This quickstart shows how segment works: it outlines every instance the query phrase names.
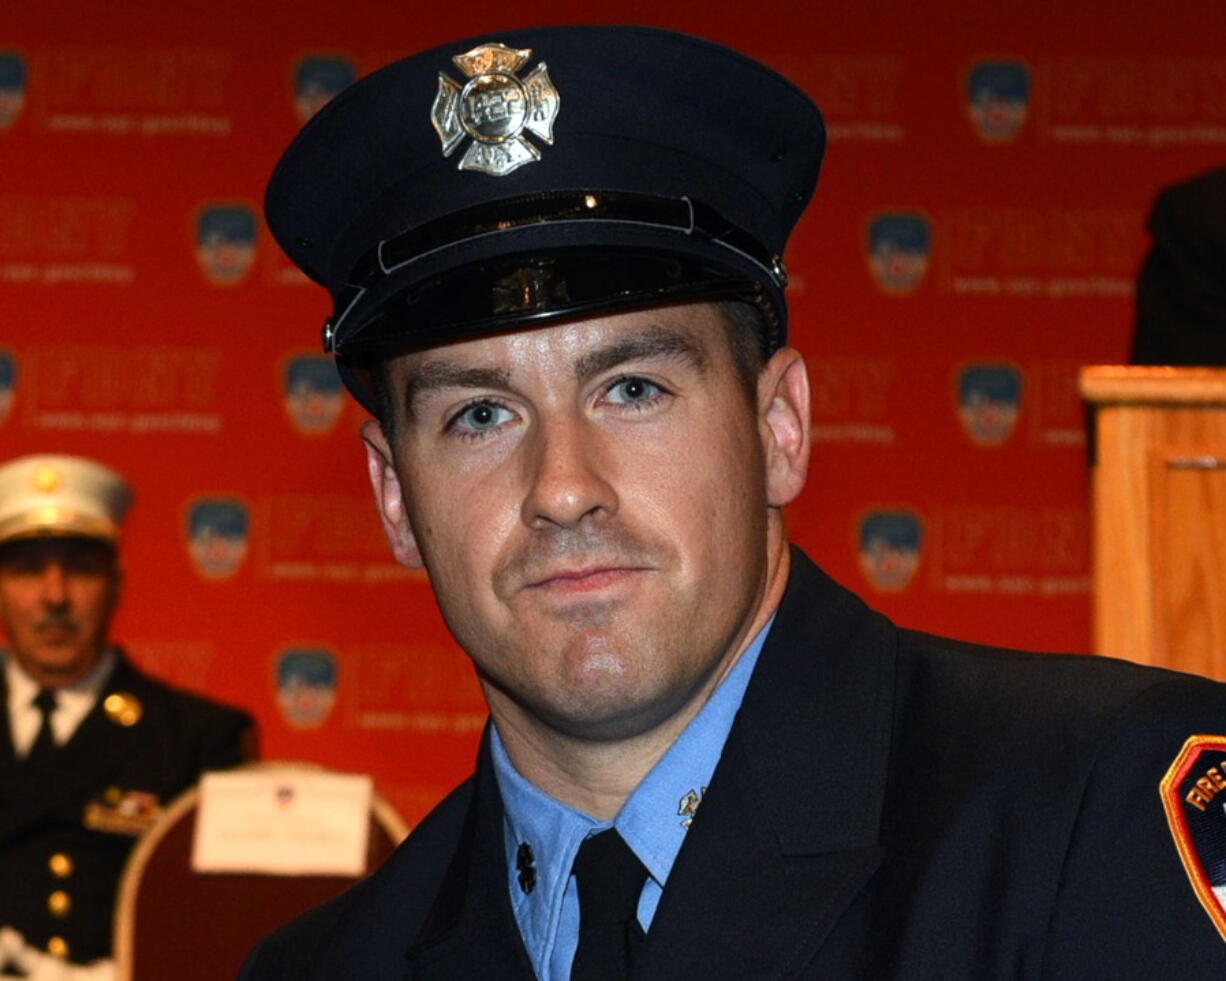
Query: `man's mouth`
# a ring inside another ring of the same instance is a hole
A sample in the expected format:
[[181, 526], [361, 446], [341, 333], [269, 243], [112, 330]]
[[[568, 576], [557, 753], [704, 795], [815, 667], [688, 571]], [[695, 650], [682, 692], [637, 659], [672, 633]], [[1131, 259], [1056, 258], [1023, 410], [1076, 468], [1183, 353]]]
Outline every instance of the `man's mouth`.
[[596, 591], [618, 585], [645, 571], [643, 567], [598, 565], [594, 566], [553, 570], [528, 585], [529, 590], [545, 590], [557, 593], [580, 593]]
[[72, 640], [76, 634], [75, 624], [49, 623], [36, 626], [36, 634], [45, 642], [53, 644], [64, 643]]

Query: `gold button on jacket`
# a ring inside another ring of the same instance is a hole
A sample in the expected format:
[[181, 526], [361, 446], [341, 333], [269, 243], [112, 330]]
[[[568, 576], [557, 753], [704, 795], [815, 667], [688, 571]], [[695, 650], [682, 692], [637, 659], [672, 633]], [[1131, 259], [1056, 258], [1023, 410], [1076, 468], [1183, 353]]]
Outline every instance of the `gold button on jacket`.
[[57, 890], [49, 895], [47, 903], [48, 909], [53, 916], [60, 917], [66, 917], [71, 910], [72, 902], [70, 895], [66, 892], [61, 890]]
[[50, 857], [48, 864], [52, 874], [58, 878], [67, 878], [72, 874], [74, 867], [72, 860], [69, 855], [61, 852], [57, 852]]

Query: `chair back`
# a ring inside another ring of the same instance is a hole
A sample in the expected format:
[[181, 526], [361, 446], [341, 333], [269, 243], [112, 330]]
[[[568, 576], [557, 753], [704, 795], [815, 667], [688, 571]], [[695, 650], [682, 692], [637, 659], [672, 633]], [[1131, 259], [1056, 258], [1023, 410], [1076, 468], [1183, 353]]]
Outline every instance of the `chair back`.
[[[117, 981], [214, 981], [235, 976], [248, 952], [270, 931], [359, 881], [360, 877], [194, 872], [191, 861], [199, 795], [198, 787], [191, 787], [172, 802], [134, 848], [121, 877], [115, 919], [115, 954]], [[408, 833], [406, 825], [391, 805], [375, 792], [370, 805], [367, 873], [378, 867]], [[304, 764], [252, 764], [261, 769], [303, 770]]]

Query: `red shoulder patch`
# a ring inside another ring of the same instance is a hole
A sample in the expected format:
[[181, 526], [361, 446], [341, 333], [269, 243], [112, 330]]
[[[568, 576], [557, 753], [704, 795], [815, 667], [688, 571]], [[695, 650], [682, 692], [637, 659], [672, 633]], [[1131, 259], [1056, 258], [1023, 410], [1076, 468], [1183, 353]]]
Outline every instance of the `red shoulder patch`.
[[1226, 736], [1210, 735], [1192, 735], [1186, 742], [1160, 784], [1163, 807], [1182, 862], [1197, 897], [1222, 936], [1226, 941]]

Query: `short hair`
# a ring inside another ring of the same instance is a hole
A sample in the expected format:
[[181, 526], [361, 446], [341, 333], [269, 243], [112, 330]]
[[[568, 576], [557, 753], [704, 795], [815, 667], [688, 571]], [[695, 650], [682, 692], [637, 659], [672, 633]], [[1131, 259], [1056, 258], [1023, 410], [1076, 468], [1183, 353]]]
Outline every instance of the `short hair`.
[[[724, 321], [725, 334], [732, 363], [740, 384], [751, 407], [756, 403], [758, 378], [770, 356], [768, 350], [769, 322], [768, 315], [762, 307], [750, 300], [730, 299], [714, 304]], [[391, 355], [373, 357], [363, 365], [374, 400], [381, 429], [390, 445], [395, 439], [397, 412], [389, 370]]]
[[756, 403], [758, 379], [769, 358], [768, 338], [770, 334], [768, 314], [759, 304], [746, 300], [734, 299], [720, 302], [716, 305], [725, 322], [727, 341], [734, 368], [744, 391], [751, 405]]

